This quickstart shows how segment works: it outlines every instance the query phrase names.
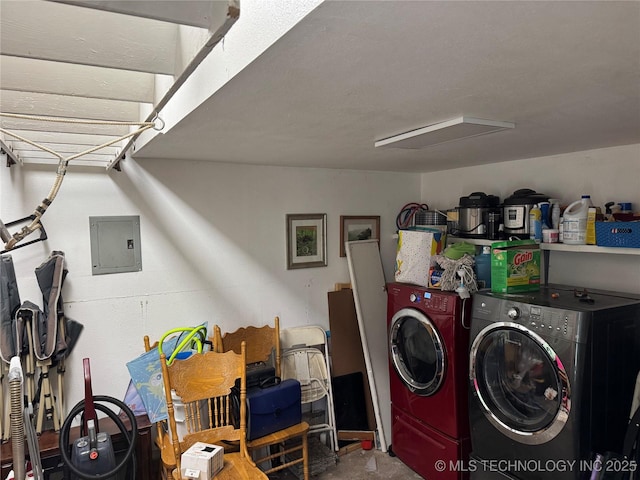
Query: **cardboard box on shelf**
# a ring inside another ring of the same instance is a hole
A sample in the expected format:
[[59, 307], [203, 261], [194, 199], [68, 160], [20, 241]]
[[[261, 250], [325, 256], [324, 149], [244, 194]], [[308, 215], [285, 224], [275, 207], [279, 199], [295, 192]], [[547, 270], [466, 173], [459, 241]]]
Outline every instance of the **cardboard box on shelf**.
[[494, 242], [491, 246], [491, 291], [497, 293], [508, 293], [532, 291], [540, 290], [540, 245], [533, 240], [517, 240], [511, 241]]

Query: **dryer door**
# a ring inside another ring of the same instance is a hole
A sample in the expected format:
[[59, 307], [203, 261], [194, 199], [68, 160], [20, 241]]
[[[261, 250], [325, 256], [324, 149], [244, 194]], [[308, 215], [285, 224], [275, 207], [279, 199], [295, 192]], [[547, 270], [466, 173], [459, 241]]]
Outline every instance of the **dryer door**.
[[470, 377], [473, 390], [483, 409], [485, 415], [498, 430], [508, 437], [523, 443], [533, 445], [546, 443], [560, 433], [567, 420], [570, 408], [570, 386], [562, 362], [552, 348], [536, 333], [519, 324], [506, 322], [491, 323], [479, 333], [472, 344], [470, 356]]
[[439, 334], [432, 322], [426, 315], [416, 309], [405, 308], [398, 311], [393, 317], [390, 323], [389, 339], [390, 345], [390, 357], [395, 370], [405, 385], [417, 395], [426, 396], [434, 395], [442, 383], [446, 366], [446, 358], [443, 343]]

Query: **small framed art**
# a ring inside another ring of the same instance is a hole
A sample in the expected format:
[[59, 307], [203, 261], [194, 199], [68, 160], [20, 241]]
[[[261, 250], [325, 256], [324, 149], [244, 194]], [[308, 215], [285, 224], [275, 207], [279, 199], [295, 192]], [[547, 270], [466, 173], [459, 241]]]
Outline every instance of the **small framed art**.
[[318, 267], [327, 266], [326, 229], [326, 214], [287, 214], [286, 219], [287, 251], [287, 269], [292, 269]]
[[346, 241], [366, 240], [375, 239], [379, 240], [380, 236], [380, 216], [340, 216], [340, 257], [346, 257], [345, 244]]

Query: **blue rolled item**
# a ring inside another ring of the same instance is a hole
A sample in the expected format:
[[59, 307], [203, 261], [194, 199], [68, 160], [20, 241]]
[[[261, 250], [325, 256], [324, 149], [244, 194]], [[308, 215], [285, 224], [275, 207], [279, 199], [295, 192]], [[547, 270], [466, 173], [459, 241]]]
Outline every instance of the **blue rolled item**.
[[491, 251], [489, 246], [485, 246], [482, 253], [474, 257], [475, 261], [475, 268], [478, 286], [479, 289], [486, 288], [491, 288]]

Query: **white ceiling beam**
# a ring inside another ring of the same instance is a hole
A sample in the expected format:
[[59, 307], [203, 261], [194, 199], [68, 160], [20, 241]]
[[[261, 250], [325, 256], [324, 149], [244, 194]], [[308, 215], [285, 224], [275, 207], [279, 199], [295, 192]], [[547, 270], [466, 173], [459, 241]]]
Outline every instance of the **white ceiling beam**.
[[[107, 156], [98, 156], [90, 158], [88, 156], [72, 160], [70, 164], [74, 166], [99, 167], [104, 169], [108, 164], [107, 160]], [[26, 158], [22, 161], [24, 165], [31, 164], [56, 165], [59, 163], [58, 159], [52, 157], [50, 158], [37, 158]]]
[[37, 143], [51, 143], [77, 145], [90, 146], [103, 144], [117, 139], [119, 135], [114, 136], [71, 133], [66, 133], [46, 131], [12, 130], [12, 132]]
[[[50, 153], [42, 150], [35, 150], [31, 151], [19, 151], [20, 155], [24, 162], [27, 163], [31, 160], [41, 159], [45, 159], [58, 160], [58, 158]], [[84, 160], [102, 161], [106, 161], [110, 160], [114, 156], [111, 154], [105, 154], [98, 152], [94, 152], [82, 156], [77, 158]], [[65, 155], [66, 158], [72, 155]], [[75, 163], [75, 159], [70, 161]]]
[[95, 99], [62, 95], [0, 90], [2, 113], [11, 113], [41, 116], [60, 117], [74, 119], [82, 119], [112, 121], [133, 122], [138, 121], [138, 103], [111, 100]]
[[0, 84], [4, 90], [17, 90], [75, 96], [152, 103], [154, 99], [155, 76], [151, 73], [133, 71], [58, 62], [2, 55], [0, 59]]
[[[35, 142], [42, 146], [58, 153], [64, 156], [71, 156], [68, 154], [73, 154], [82, 152], [94, 146], [53, 143], [41, 142]], [[32, 152], [45, 152], [45, 151], [25, 142], [19, 141], [14, 142], [14, 151], [18, 153], [24, 152], [25, 155], [30, 154]], [[108, 146], [104, 147], [94, 153], [106, 155], [117, 155], [120, 149], [115, 146]], [[30, 137], [29, 140], [33, 140]]]
[[175, 64], [178, 72], [183, 72], [203, 48], [212, 35], [209, 31], [187, 26], [178, 26], [178, 34], [175, 46]]
[[118, 0], [114, 1], [102, 0], [50, 0], [56, 2], [96, 9], [129, 15], [209, 29], [213, 18], [217, 18], [211, 11], [219, 4], [227, 5], [227, 0], [219, 1], [188, 0], [172, 1], [165, 0], [161, 1], [138, 0], [130, 1]]
[[[59, 132], [75, 134], [121, 136], [129, 133], [129, 127], [121, 125], [104, 125], [82, 124], [74, 124], [54, 122], [46, 122], [31, 120], [12, 119], [4, 117], [0, 117], [0, 126], [12, 132], [19, 131], [27, 131], [37, 133], [46, 132], [50, 133], [55, 132]], [[26, 134], [22, 136], [28, 137]]]
[[76, 158], [90, 159], [111, 160], [114, 155], [118, 156], [120, 151], [118, 147], [118, 140], [112, 146], [109, 144], [82, 145], [64, 144], [41, 142], [36, 142], [27, 137], [21, 138], [12, 136], [12, 132], [2, 131], [6, 136], [15, 139], [8, 146], [8, 150], [19, 156], [22, 160], [35, 161], [38, 159], [43, 159], [72, 160]]
[[175, 75], [174, 52], [178, 26], [164, 22], [44, 1], [30, 0], [26, 1], [2, 1], [2, 13], [0, 20], [0, 54], [8, 55], [153, 73]]

